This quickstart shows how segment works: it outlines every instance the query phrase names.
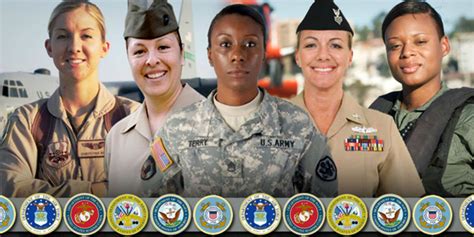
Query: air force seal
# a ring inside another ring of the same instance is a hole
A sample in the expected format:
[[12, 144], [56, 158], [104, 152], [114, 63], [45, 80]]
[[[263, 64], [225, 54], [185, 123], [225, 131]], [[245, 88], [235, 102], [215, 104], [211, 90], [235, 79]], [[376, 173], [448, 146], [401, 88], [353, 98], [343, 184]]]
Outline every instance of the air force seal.
[[187, 228], [190, 223], [191, 217], [190, 215], [191, 211], [190, 207], [186, 200], [181, 197], [177, 195], [171, 194], [162, 196], [156, 200], [152, 206], [151, 210], [152, 218], [152, 222], [156, 229], [160, 232], [166, 235], [176, 235], [182, 232]]
[[445, 231], [450, 225], [452, 221], [452, 210], [448, 202], [444, 199], [438, 196], [434, 195], [430, 195], [422, 198], [415, 204], [413, 214], [413, 221], [416, 227], [422, 232], [428, 235], [436, 235], [441, 233]]
[[344, 235], [353, 235], [361, 231], [366, 224], [368, 218], [367, 209], [364, 203], [361, 199], [354, 195], [348, 194], [344, 194], [338, 196], [331, 201], [328, 207], [327, 212], [327, 220], [329, 225], [333, 230], [339, 234]]
[[108, 223], [111, 228], [116, 232], [122, 235], [133, 235], [138, 233], [145, 227], [148, 220], [148, 210], [146, 205], [143, 200], [138, 197], [134, 195], [128, 194], [123, 194], [113, 199], [109, 205], [107, 215]]
[[301, 235], [308, 236], [313, 234], [317, 232], [323, 225], [325, 217], [324, 205], [322, 203], [318, 198], [311, 194], [305, 193], [300, 193], [302, 194], [297, 194], [290, 198], [287, 202], [284, 209], [284, 220], [285, 224], [289, 230], [297, 235]]
[[240, 221], [243, 227], [248, 231], [253, 234], [258, 235], [265, 235], [270, 233], [275, 230], [278, 226], [281, 220], [281, 209], [279, 204], [276, 199], [269, 195], [264, 193], [256, 193], [246, 198], [241, 205], [239, 215]]
[[471, 195], [463, 201], [460, 208], [460, 220], [462, 225], [469, 233], [474, 234], [474, 195]]
[[215, 195], [209, 195], [199, 200], [195, 206], [193, 214], [194, 223], [199, 230], [206, 234], [211, 235], [217, 235], [227, 230], [230, 226], [232, 222], [233, 218], [233, 213], [232, 208], [229, 202], [225, 199], [219, 196]]
[[61, 217], [61, 207], [58, 201], [54, 198], [48, 194], [42, 193], [38, 193], [32, 195], [25, 199], [21, 207], [20, 212], [21, 223], [26, 230], [33, 234], [40, 235], [45, 235], [53, 232], [60, 225]]
[[69, 199], [64, 209], [64, 221], [67, 227], [74, 233], [78, 235], [91, 235], [99, 231], [103, 226], [105, 222], [105, 207], [101, 200], [95, 196], [91, 194], [85, 193], [81, 193], [83, 194], [78, 194]]
[[371, 220], [372, 224], [376, 230], [383, 234], [388, 235], [395, 235], [405, 230], [409, 223], [410, 217], [410, 208], [408, 204], [400, 196], [393, 194], [387, 194], [382, 196], [375, 200], [371, 207]]
[[16, 219], [16, 213], [15, 208], [12, 202], [7, 198], [2, 195], [0, 195], [0, 235], [8, 231], [13, 225]]

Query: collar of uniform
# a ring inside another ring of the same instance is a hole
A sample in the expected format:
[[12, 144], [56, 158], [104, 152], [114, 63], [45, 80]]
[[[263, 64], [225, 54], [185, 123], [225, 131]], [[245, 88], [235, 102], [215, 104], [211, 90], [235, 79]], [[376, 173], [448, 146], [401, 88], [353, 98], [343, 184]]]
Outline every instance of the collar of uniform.
[[354, 98], [347, 93], [344, 93], [342, 100], [341, 105], [337, 113], [333, 122], [328, 131], [327, 136], [329, 139], [336, 134], [347, 122], [351, 122], [362, 125], [368, 125], [367, 119], [365, 118], [363, 108], [358, 104]]
[[[99, 91], [97, 97], [96, 104], [92, 113], [95, 119], [96, 118], [103, 116], [113, 108], [115, 101], [114, 97], [107, 89], [102, 83], [99, 83]], [[47, 104], [49, 112], [54, 116], [62, 119], [67, 120], [67, 114], [58, 88], [49, 99]]]
[[136, 111], [130, 114], [128, 119], [128, 123], [124, 129], [122, 129], [121, 133], [124, 134], [128, 132], [132, 129], [139, 126], [138, 130], [145, 130], [144, 134], [147, 129], [142, 129], [147, 126], [142, 125], [144, 124], [145, 122], [148, 127], [148, 117], [146, 111], [146, 107], [145, 100], [136, 110]]
[[[278, 135], [280, 132], [280, 125], [278, 122], [278, 117], [273, 117], [278, 114], [276, 106], [275, 98], [271, 96], [264, 90], [259, 88], [263, 93], [263, 98], [256, 112], [252, 113], [250, 119], [243, 124], [239, 130], [243, 130], [241, 135], [246, 136], [251, 134], [262, 133], [262, 135]], [[227, 125], [225, 130], [216, 129], [214, 122], [225, 124], [224, 118], [222, 116], [217, 110], [213, 102], [213, 99], [218, 89], [214, 89], [209, 95], [204, 103], [203, 114], [209, 116], [203, 120], [208, 121], [208, 125], [203, 132], [209, 136], [211, 132], [216, 132], [220, 133], [220, 137], [225, 138], [225, 134], [233, 130]], [[248, 126], [248, 124], [252, 124], [254, 126]], [[255, 120], [260, 120], [260, 122], [256, 122]]]
[[[441, 81], [441, 87], [440, 89], [428, 102], [421, 106], [417, 108], [410, 112], [424, 112], [432, 103], [435, 100], [447, 91], [449, 90], [445, 81]], [[397, 99], [392, 108], [395, 111], [400, 111], [403, 93], [399, 93], [398, 99]]]
[[203, 99], [204, 97], [191, 87], [189, 84], [185, 83], [183, 86], [182, 90], [176, 100], [171, 109], [169, 114], [171, 114], [191, 104], [200, 99]]

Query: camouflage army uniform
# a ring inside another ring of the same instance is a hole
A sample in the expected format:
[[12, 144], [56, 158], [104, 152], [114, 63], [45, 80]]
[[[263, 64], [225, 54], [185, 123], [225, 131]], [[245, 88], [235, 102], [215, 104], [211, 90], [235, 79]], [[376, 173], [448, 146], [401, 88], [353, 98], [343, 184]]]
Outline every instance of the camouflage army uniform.
[[[16, 109], [9, 119], [5, 136], [0, 146], [0, 193], [7, 196], [20, 197], [25, 197], [38, 192], [43, 192], [58, 196], [67, 197], [79, 193], [92, 191], [92, 184], [106, 181], [104, 165], [104, 140], [107, 133], [104, 122], [104, 115], [113, 109], [115, 102], [115, 97], [101, 84], [94, 109], [76, 134], [70, 123], [58, 90], [46, 101], [48, 110], [52, 116], [56, 117], [53, 134], [43, 157], [38, 158], [38, 150], [32, 134], [33, 121], [44, 101], [43, 100], [22, 106]], [[124, 98], [120, 98], [124, 106], [126, 115], [137, 107], [138, 103]], [[100, 192], [105, 193], [105, 185], [101, 185], [104, 190]]]
[[[449, 150], [446, 168], [441, 180], [445, 190], [454, 195], [469, 195], [474, 193], [474, 171], [473, 167], [474, 161], [474, 157], [473, 153], [474, 149], [474, 104], [467, 104], [463, 109], [454, 130], [454, 135], [451, 142]], [[422, 106], [412, 111], [408, 111], [400, 108], [401, 103], [399, 98], [395, 103], [392, 109], [396, 112], [394, 116], [398, 129], [402, 131], [412, 122], [423, 114], [437, 98], [449, 90], [445, 82], [442, 82], [441, 90], [426, 103]]]
[[208, 99], [195, 104], [178, 113], [171, 116], [157, 135], [162, 138], [167, 151], [174, 161], [173, 167], [165, 171], [164, 177], [172, 175], [176, 172], [176, 166], [180, 169], [184, 185], [182, 195], [189, 197], [201, 197], [209, 194], [213, 194], [230, 197], [242, 197], [258, 192], [263, 192], [274, 196], [287, 197], [301, 191], [310, 192], [320, 196], [335, 196], [337, 192], [337, 173], [324, 138], [315, 130], [306, 114], [300, 109], [283, 100], [275, 98], [264, 92], [263, 99], [257, 111], [251, 114], [246, 122], [235, 132], [227, 125], [213, 103], [214, 92], [209, 95]]

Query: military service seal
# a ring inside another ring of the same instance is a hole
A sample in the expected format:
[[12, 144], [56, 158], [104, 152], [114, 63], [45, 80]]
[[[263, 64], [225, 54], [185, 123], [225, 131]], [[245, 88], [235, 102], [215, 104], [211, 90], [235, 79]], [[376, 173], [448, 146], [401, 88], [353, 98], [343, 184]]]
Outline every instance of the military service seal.
[[227, 230], [230, 226], [232, 222], [233, 218], [233, 214], [232, 207], [229, 202], [225, 199], [219, 196], [215, 195], [210, 195], [201, 199], [196, 203], [193, 214], [194, 223], [199, 230], [206, 234], [211, 235], [217, 235]]
[[263, 193], [256, 193], [246, 198], [241, 205], [239, 215], [240, 221], [243, 227], [248, 231], [253, 234], [258, 235], [265, 235], [270, 233], [275, 230], [278, 226], [281, 220], [281, 209], [279, 204], [277, 200], [271, 196], [267, 194]]
[[338, 196], [331, 201], [327, 209], [327, 220], [329, 225], [333, 230], [339, 234], [344, 235], [353, 235], [361, 231], [366, 224], [368, 217], [367, 209], [365, 204], [361, 199], [354, 195], [348, 194], [344, 194]]
[[71, 197], [65, 206], [64, 211], [64, 221], [67, 227], [74, 233], [78, 235], [91, 235], [97, 232], [102, 228], [105, 223], [105, 207], [101, 200], [97, 197], [91, 194], [86, 193], [82, 193]]
[[413, 214], [413, 221], [416, 227], [422, 232], [428, 235], [436, 235], [441, 233], [445, 231], [450, 225], [452, 221], [452, 210], [448, 202], [443, 198], [436, 195], [430, 195], [422, 198], [415, 204]]
[[382, 196], [375, 200], [371, 207], [370, 213], [371, 215], [371, 222], [375, 229], [381, 233], [387, 235], [395, 235], [405, 230], [409, 223], [410, 217], [410, 208], [404, 199], [397, 195], [393, 194], [387, 194]]
[[148, 220], [148, 210], [146, 205], [143, 200], [136, 196], [131, 194], [123, 194], [113, 199], [109, 205], [107, 213], [107, 217], [109, 226], [116, 232], [122, 235], [133, 235], [138, 233], [145, 227]]
[[58, 201], [53, 197], [48, 194], [42, 193], [38, 193], [30, 196], [23, 201], [20, 211], [20, 216], [21, 222], [24, 228], [29, 232], [33, 234], [40, 235], [44, 235], [54, 232], [60, 224], [62, 215], [61, 214], [61, 207]]
[[189, 205], [184, 198], [177, 195], [171, 194], [166, 195], [162, 196], [154, 202], [151, 209], [152, 221], [153, 224], [158, 231], [166, 235], [176, 235], [184, 231], [189, 225], [191, 220], [191, 215], [190, 217], [191, 210]]
[[460, 208], [460, 220], [462, 225], [466, 230], [472, 234], [474, 234], [474, 195], [471, 195], [463, 201]]
[[2, 195], [0, 195], [0, 234], [2, 234], [8, 231], [13, 225], [16, 219], [16, 213], [15, 208], [13, 204], [9, 199]]
[[301, 193], [295, 195], [288, 200], [284, 208], [284, 220], [285, 224], [289, 230], [297, 235], [311, 235], [317, 232], [322, 226], [324, 222], [325, 216], [324, 206], [320, 200], [312, 194], [305, 193]]

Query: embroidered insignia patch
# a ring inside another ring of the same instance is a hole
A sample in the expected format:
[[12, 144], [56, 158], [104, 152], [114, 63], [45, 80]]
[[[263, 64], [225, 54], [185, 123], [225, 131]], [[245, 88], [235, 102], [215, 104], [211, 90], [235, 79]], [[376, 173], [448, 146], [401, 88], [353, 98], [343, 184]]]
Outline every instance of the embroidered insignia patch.
[[61, 207], [58, 201], [53, 197], [48, 194], [42, 193], [37, 193], [32, 195], [25, 199], [21, 207], [20, 212], [20, 216], [21, 222], [24, 228], [29, 232], [36, 235], [45, 235], [51, 233], [59, 227], [61, 220]]
[[285, 224], [290, 231], [297, 235], [309, 236], [317, 232], [323, 225], [325, 217], [324, 205], [322, 203], [318, 198], [311, 194], [307, 193], [301, 193], [295, 195], [288, 200], [285, 206], [284, 211], [284, 220]]
[[224, 232], [229, 228], [231, 224], [233, 219], [233, 215], [232, 208], [229, 202], [225, 199], [219, 196], [215, 195], [210, 195], [201, 199], [196, 203], [193, 214], [194, 223], [197, 228], [202, 232], [209, 235], [216, 235], [220, 234]]
[[15, 223], [16, 217], [16, 213], [15, 208], [13, 204], [9, 199], [2, 195], [0, 195], [0, 234], [6, 233], [13, 225]]
[[340, 16], [340, 9], [332, 9], [335, 16], [334, 18], [335, 22], [339, 24], [340, 26], [343, 20], [342, 16]]
[[141, 179], [144, 180], [148, 180], [153, 177], [156, 173], [156, 163], [152, 156], [150, 155], [145, 161], [141, 169]]
[[105, 143], [104, 139], [99, 139], [95, 140], [81, 140], [77, 142], [77, 148], [78, 156], [82, 158], [84, 158], [103, 157], [105, 154]]
[[317, 165], [316, 168], [315, 172], [317, 176], [321, 179], [325, 181], [332, 181], [336, 179], [337, 177], [337, 169], [335, 164], [333, 160], [328, 156], [326, 156], [326, 157], [320, 160]]
[[275, 230], [278, 226], [281, 220], [281, 209], [279, 204], [277, 200], [271, 196], [267, 194], [263, 193], [256, 193], [246, 198], [241, 205], [239, 214], [241, 225], [248, 231], [253, 234], [258, 235], [265, 235], [270, 233]]
[[97, 232], [102, 228], [105, 223], [105, 207], [101, 200], [95, 196], [91, 194], [85, 193], [81, 193], [83, 194], [78, 194], [69, 199], [65, 207], [64, 214], [64, 221], [67, 227], [74, 233], [78, 235], [91, 235]]
[[471, 195], [463, 201], [460, 208], [460, 220], [462, 225], [469, 233], [474, 234], [474, 195]]
[[344, 140], [345, 151], [367, 151], [382, 152], [384, 148], [384, 143], [382, 139], [378, 139], [377, 136], [361, 135], [350, 135], [352, 136]]
[[191, 211], [190, 207], [186, 200], [181, 197], [177, 195], [172, 194], [168, 194], [161, 197], [155, 201], [151, 209], [152, 222], [156, 229], [163, 234], [168, 235], [176, 235], [182, 232], [189, 226], [191, 219], [190, 215]]
[[344, 194], [338, 196], [331, 201], [327, 209], [327, 220], [330, 227], [336, 232], [341, 235], [353, 235], [359, 232], [363, 229], [366, 224], [368, 217], [367, 209], [364, 203], [361, 199], [354, 195], [348, 194]]
[[163, 172], [167, 170], [173, 163], [173, 161], [166, 150], [162, 140], [159, 136], [153, 143], [151, 147], [151, 154], [153, 157], [161, 172]]
[[441, 233], [448, 229], [452, 221], [452, 210], [448, 202], [443, 198], [436, 195], [430, 195], [422, 198], [415, 204], [413, 214], [413, 221], [416, 227], [422, 232], [428, 235], [436, 235]]
[[71, 159], [70, 152], [69, 144], [64, 141], [60, 141], [62, 142], [54, 142], [49, 144], [47, 150], [47, 157], [46, 161], [50, 166], [60, 168], [67, 164]]
[[400, 233], [405, 230], [409, 223], [410, 219], [410, 208], [404, 199], [397, 195], [391, 194], [387, 194], [380, 197], [375, 201], [371, 207], [370, 215], [372, 224], [376, 230], [383, 234], [388, 235], [395, 235]]

